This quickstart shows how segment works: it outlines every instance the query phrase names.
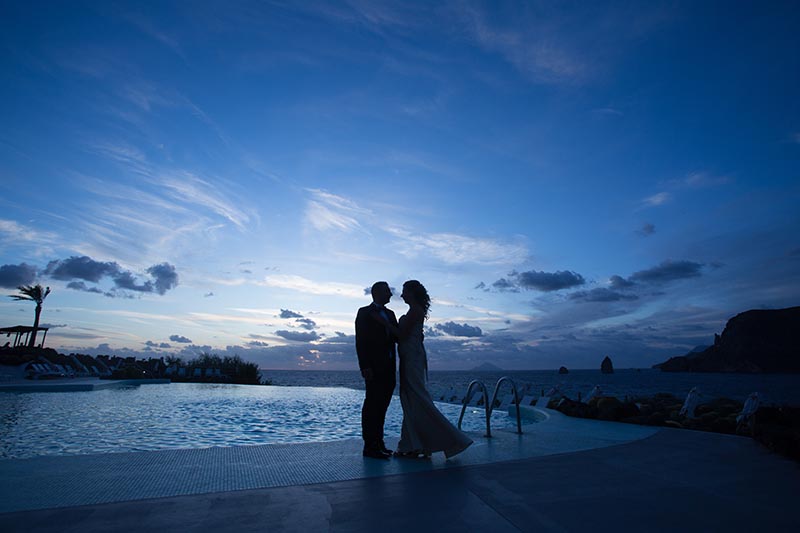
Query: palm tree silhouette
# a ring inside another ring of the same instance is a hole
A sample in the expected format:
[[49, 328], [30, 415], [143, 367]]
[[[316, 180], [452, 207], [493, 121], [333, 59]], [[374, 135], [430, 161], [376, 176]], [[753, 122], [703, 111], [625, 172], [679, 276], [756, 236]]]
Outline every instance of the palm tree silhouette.
[[17, 295], [10, 295], [9, 297], [19, 301], [32, 301], [36, 303], [34, 324], [32, 333], [29, 340], [28, 347], [34, 347], [42, 308], [42, 304], [44, 300], [50, 292], [50, 288], [43, 289], [41, 285], [38, 284], [34, 286], [28, 285], [18, 287], [18, 289], [21, 294]]

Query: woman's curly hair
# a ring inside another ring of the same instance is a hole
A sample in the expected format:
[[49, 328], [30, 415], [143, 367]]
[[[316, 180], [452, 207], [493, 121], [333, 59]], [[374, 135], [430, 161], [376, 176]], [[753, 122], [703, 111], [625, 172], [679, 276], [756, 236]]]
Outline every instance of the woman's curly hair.
[[409, 280], [404, 283], [404, 289], [409, 290], [415, 299], [424, 309], [424, 318], [427, 319], [429, 315], [429, 311], [431, 303], [431, 299], [425, 287], [417, 280]]

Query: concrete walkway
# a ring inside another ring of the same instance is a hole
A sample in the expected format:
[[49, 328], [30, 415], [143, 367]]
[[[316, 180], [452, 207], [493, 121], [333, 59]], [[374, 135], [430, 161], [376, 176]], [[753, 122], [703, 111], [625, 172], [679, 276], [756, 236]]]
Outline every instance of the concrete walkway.
[[476, 436], [476, 444], [454, 460], [393, 460], [385, 462], [362, 458], [358, 441], [296, 445], [243, 447], [44, 458], [0, 461], [0, 530], [5, 531], [341, 531], [577, 531], [796, 531], [800, 525], [800, 508], [794, 503], [800, 491], [800, 466], [766, 451], [748, 438], [573, 419], [552, 415], [546, 422], [529, 426], [524, 436], [499, 431], [492, 440]]

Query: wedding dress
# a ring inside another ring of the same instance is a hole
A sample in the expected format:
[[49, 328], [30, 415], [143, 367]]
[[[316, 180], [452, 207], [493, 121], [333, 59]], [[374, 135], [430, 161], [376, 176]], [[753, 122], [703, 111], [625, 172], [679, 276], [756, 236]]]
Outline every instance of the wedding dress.
[[[448, 459], [464, 450], [474, 442], [450, 422], [436, 407], [427, 389], [427, 358], [423, 342], [423, 323], [420, 321], [411, 325], [408, 337], [401, 340], [398, 345], [400, 364], [400, 397], [403, 414], [401, 436], [398, 446], [398, 453], [420, 452], [427, 455], [433, 452], [443, 451]], [[408, 326], [404, 323], [408, 318], [404, 315], [400, 320], [401, 330]]]

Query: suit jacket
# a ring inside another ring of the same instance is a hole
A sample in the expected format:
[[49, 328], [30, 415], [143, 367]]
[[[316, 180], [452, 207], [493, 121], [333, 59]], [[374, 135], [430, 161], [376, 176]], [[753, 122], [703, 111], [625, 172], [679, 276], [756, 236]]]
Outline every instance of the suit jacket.
[[[356, 337], [356, 348], [360, 369], [373, 369], [373, 371], [392, 370], [396, 369], [396, 337], [388, 331], [386, 327], [371, 315], [377, 311], [376, 305], [371, 304], [359, 309], [357, 315], [355, 323]], [[386, 313], [389, 320], [393, 325], [397, 326], [397, 320], [395, 315], [390, 309], [386, 308]]]

